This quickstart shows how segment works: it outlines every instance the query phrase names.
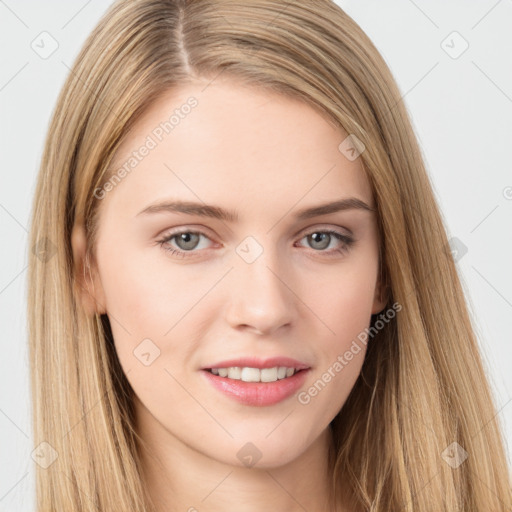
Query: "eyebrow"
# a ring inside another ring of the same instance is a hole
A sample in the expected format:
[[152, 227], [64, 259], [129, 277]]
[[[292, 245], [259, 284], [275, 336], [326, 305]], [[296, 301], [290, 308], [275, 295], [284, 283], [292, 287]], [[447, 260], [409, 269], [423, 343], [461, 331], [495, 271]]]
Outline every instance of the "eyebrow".
[[[225, 210], [218, 206], [188, 201], [163, 201], [148, 206], [138, 213], [137, 216], [150, 214], [170, 212], [209, 217], [228, 222], [236, 222], [239, 220], [238, 213], [232, 210]], [[354, 197], [348, 198], [321, 204], [301, 210], [295, 213], [294, 217], [298, 220], [302, 220], [309, 219], [314, 217], [353, 209], [373, 212], [376, 210], [361, 200]]]

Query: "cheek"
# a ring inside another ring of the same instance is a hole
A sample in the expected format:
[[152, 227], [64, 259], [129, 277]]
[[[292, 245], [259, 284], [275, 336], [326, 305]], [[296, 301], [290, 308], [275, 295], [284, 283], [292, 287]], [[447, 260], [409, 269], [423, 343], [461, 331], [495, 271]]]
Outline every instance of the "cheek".
[[340, 267], [337, 275], [323, 281], [324, 286], [312, 289], [307, 297], [316, 316], [321, 320], [320, 327], [315, 338], [318, 352], [318, 363], [315, 373], [297, 398], [299, 403], [316, 416], [328, 422], [336, 415], [344, 403], [359, 376], [366, 352], [366, 330], [369, 326], [374, 296], [377, 265], [373, 259], [361, 260], [357, 264]]
[[341, 348], [344, 344], [368, 325], [374, 300], [377, 269], [377, 263], [372, 258], [369, 257], [340, 266], [337, 272], [326, 277], [321, 283], [317, 281], [318, 286], [309, 288], [308, 295], [308, 301], [316, 315], [323, 320], [326, 335], [324, 339], [331, 340], [333, 347]]
[[118, 357], [126, 375], [138, 396], [154, 396], [155, 390], [161, 390], [162, 399], [168, 399], [168, 391], [176, 386], [169, 372], [181, 382], [184, 374], [196, 362], [192, 360], [204, 333], [203, 322], [220, 301], [212, 301], [216, 294], [206, 297], [211, 287], [211, 280], [206, 273], [170, 262], [160, 247], [152, 247], [150, 251], [152, 256], [150, 261], [135, 250], [125, 251], [118, 250], [116, 257], [108, 257], [107, 252], [103, 253], [101, 276], [106, 299], [106, 304]]
[[352, 294], [349, 289], [344, 288], [334, 300], [318, 304], [322, 307], [323, 317], [328, 327], [323, 329], [324, 335], [316, 337], [317, 364], [314, 373], [298, 394], [296, 399], [304, 414], [312, 418], [316, 418], [317, 423], [327, 425], [339, 413], [351, 391], [360, 374], [367, 348], [365, 331], [368, 327], [371, 313], [368, 294], [356, 289]]
[[[171, 329], [204, 294], [206, 285], [199, 272], [188, 272], [178, 265], [166, 261], [165, 254], [151, 260], [137, 255], [137, 251], [131, 251], [129, 257], [121, 255], [115, 258], [105, 259], [105, 264], [102, 269], [102, 281], [105, 294], [107, 311], [118, 323], [134, 336], [155, 336], [160, 338]], [[157, 247], [152, 247], [149, 252], [156, 253], [163, 250]]]

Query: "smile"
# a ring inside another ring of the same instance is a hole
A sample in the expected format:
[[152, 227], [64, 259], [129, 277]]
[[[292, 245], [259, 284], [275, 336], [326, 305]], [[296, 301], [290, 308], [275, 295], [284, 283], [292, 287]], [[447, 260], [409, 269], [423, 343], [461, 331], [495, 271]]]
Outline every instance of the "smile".
[[[284, 374], [282, 369], [279, 373], [279, 367], [262, 369], [247, 367], [229, 367], [231, 368], [205, 369], [200, 372], [206, 378], [207, 382], [224, 395], [242, 404], [252, 406], [267, 406], [279, 403], [290, 397], [302, 387], [310, 369], [295, 370], [294, 368], [285, 368], [285, 375], [282, 379], [277, 376]], [[242, 378], [230, 378], [229, 373], [230, 369], [234, 375], [238, 375]], [[221, 370], [227, 371], [226, 377], [220, 375]], [[291, 371], [295, 372], [288, 377], [286, 373]], [[213, 370], [218, 370], [219, 375], [214, 374]], [[254, 380], [245, 381], [244, 377]], [[273, 380], [264, 381], [265, 378]]]
[[210, 369], [211, 373], [226, 378], [237, 380], [241, 380], [245, 382], [273, 382], [293, 376], [298, 370], [294, 368], [282, 366], [278, 367], [266, 368], [240, 367], [214, 368]]

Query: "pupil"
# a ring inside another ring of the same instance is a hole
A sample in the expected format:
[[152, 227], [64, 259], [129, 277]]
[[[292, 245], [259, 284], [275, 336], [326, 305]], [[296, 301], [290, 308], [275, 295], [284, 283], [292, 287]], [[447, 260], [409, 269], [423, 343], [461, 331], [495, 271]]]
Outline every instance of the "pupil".
[[[329, 239], [330, 235], [326, 233], [312, 233], [314, 234], [310, 235], [312, 238], [314, 243], [319, 243], [320, 241], [320, 247], [316, 247], [322, 249], [326, 248], [329, 244]], [[322, 245], [322, 238], [324, 239], [323, 242], [324, 242]]]
[[[192, 249], [197, 245], [198, 239], [198, 235], [194, 233], [183, 233], [177, 238], [178, 244], [179, 246], [184, 249]], [[193, 240], [195, 236], [196, 240]], [[182, 244], [183, 242], [184, 246]]]

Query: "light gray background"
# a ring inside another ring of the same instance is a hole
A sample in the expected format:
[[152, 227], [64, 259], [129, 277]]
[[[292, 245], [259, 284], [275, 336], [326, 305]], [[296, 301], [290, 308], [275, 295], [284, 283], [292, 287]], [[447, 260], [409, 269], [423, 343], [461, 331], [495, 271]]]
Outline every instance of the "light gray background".
[[[449, 232], [467, 247], [467, 253], [457, 262], [481, 341], [482, 350], [498, 405], [498, 417], [503, 422], [508, 443], [512, 442], [512, 347], [509, 323], [512, 316], [512, 171], [510, 152], [512, 143], [512, 0], [445, 1], [439, 0], [339, 0], [340, 4], [369, 35], [386, 60], [397, 80], [412, 118]], [[1, 152], [0, 223], [2, 243], [0, 273], [0, 309], [2, 333], [0, 367], [0, 511], [33, 511], [34, 464], [30, 456], [32, 449], [28, 379], [26, 319], [27, 233], [32, 198], [46, 130], [59, 91], [84, 40], [111, 2], [106, 0], [92, 0], [81, 2], [0, 0], [0, 46], [1, 50], [0, 83], [0, 136]], [[45, 60], [31, 48], [32, 40], [42, 48], [40, 33], [47, 31], [58, 43], [58, 49]], [[470, 45], [464, 53], [458, 55], [465, 45], [464, 40]]]

